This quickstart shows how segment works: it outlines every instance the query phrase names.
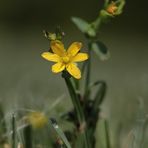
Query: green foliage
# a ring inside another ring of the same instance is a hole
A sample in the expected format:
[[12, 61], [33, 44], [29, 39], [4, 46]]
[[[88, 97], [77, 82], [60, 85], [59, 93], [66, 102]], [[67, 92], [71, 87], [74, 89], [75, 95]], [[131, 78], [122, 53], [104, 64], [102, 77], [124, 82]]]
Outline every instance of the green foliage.
[[89, 23], [82, 19], [77, 17], [73, 17], [71, 18], [73, 22], [78, 28], [82, 33], [86, 33], [90, 25], [89, 24]]
[[80, 18], [76, 17], [72, 17], [72, 20], [73, 22], [78, 28], [81, 32], [91, 37], [95, 37], [96, 35], [96, 33], [92, 25]]
[[95, 41], [97, 42], [93, 42], [91, 45], [91, 48], [99, 58], [99, 59], [103, 61], [108, 59], [110, 56], [109, 50], [108, 49], [105, 44], [100, 41]]

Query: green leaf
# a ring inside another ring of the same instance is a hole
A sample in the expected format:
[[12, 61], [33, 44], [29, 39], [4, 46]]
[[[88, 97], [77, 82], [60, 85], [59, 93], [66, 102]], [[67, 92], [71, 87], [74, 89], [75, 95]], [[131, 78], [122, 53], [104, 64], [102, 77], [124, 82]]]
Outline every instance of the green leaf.
[[95, 112], [99, 106], [103, 101], [106, 93], [107, 86], [105, 82], [103, 81], [97, 81], [94, 83], [95, 84], [93, 85], [98, 87], [96, 93], [94, 97], [94, 103], [93, 106]]
[[90, 37], [95, 37], [96, 35], [96, 31], [93, 25], [90, 25], [87, 31], [87, 35]]
[[90, 37], [95, 37], [96, 35], [96, 31], [93, 25], [91, 24], [90, 24], [84, 20], [80, 18], [76, 17], [72, 17], [72, 20], [73, 22], [78, 28], [81, 32], [85, 33]]
[[89, 24], [89, 23], [80, 18], [77, 17], [73, 17], [71, 18], [73, 22], [79, 29], [81, 31], [84, 33], [86, 33], [87, 32], [90, 25]]
[[100, 41], [95, 41], [97, 42], [93, 42], [91, 45], [92, 50], [93, 50], [100, 59], [100, 60], [105, 61], [103, 60], [108, 60], [110, 56], [110, 54], [108, 50], [108, 49], [105, 44]]
[[[94, 103], [93, 104], [93, 108], [94, 112], [96, 112], [99, 106], [103, 101], [106, 93], [107, 86], [105, 81], [97, 81], [91, 84], [90, 85], [88, 88], [88, 89], [85, 95], [86, 96], [91, 92], [93, 92], [94, 95], [93, 98]], [[93, 91], [96, 87], [96, 92], [94, 92]]]

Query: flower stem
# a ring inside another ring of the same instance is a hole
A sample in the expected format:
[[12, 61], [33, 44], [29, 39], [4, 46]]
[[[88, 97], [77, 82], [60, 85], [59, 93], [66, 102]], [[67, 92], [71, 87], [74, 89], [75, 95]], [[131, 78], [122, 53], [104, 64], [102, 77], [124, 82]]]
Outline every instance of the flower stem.
[[101, 24], [102, 18], [101, 20], [100, 14], [99, 16], [92, 24], [96, 32], [97, 32], [97, 31], [99, 28]]
[[33, 147], [32, 144], [32, 129], [31, 125], [29, 125], [25, 127], [24, 130], [24, 134], [25, 144], [25, 148], [32, 148]]
[[84, 122], [84, 117], [82, 109], [80, 103], [79, 98], [78, 98], [75, 90], [70, 79], [69, 78], [65, 78], [66, 85], [67, 85], [70, 96], [71, 96], [72, 102], [76, 111], [77, 117], [78, 117], [78, 121], [81, 123]]
[[97, 33], [100, 28], [100, 27], [104, 21], [106, 17], [106, 16], [103, 15], [101, 10], [99, 15], [93, 23], [92, 21], [92, 25], [95, 30], [96, 34], [97, 34]]
[[[89, 58], [87, 62], [86, 69], [86, 74], [85, 87], [85, 92], [84, 97], [87, 93], [87, 98], [89, 98], [88, 89], [90, 84], [90, 80], [91, 68], [91, 56], [90, 43], [88, 43], [88, 52]], [[86, 97], [85, 98], [86, 100]]]
[[105, 120], [104, 124], [105, 128], [105, 132], [106, 140], [106, 148], [110, 148], [111, 146], [110, 147], [110, 142], [109, 129], [107, 120]]
[[15, 146], [16, 144], [15, 145], [16, 141], [16, 133], [15, 120], [15, 116], [13, 112], [12, 119], [12, 148], [13, 148], [17, 147]]
[[[80, 101], [77, 95], [73, 85], [72, 84], [71, 80], [69, 78], [65, 77], [65, 81], [68, 88], [68, 90], [72, 100], [72, 102], [74, 106], [77, 116], [80, 126], [83, 124], [85, 124], [85, 119], [83, 111], [81, 106]], [[88, 140], [89, 141], [87, 137], [86, 131], [85, 128], [83, 132], [82, 130], [82, 134], [81, 132], [84, 142], [85, 148], [89, 148], [89, 144]]]

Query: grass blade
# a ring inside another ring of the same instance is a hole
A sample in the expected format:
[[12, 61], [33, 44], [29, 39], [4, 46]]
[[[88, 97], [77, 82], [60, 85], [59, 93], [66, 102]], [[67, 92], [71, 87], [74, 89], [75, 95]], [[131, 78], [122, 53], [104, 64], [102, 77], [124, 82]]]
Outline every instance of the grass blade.
[[67, 147], [67, 148], [71, 148], [71, 146], [66, 137], [64, 133], [60, 127], [58, 125], [55, 119], [54, 118], [50, 118], [50, 122], [52, 126], [55, 130], [56, 132], [65, 144]]
[[12, 148], [16, 148], [16, 132], [15, 119], [15, 114], [12, 114]]

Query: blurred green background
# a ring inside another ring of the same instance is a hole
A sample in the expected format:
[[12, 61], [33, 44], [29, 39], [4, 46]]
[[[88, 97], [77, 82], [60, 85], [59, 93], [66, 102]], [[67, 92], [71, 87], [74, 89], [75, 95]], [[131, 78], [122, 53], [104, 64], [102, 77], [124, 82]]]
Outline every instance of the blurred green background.
[[[103, 3], [103, 0], [58, 0], [30, 0], [0, 0], [0, 68], [0, 102], [6, 112], [14, 109], [15, 108], [30, 108], [43, 110], [46, 108], [50, 108], [52, 102], [62, 95], [64, 95], [65, 101], [61, 101], [59, 110], [68, 110], [71, 103], [69, 98], [68, 98], [66, 86], [60, 75], [54, 75], [50, 70], [51, 63], [48, 62], [41, 58], [40, 54], [44, 51], [48, 50], [49, 46], [48, 42], [44, 37], [42, 32], [44, 29], [53, 32], [56, 26], [59, 24], [66, 33], [65, 41], [67, 45], [74, 41], [82, 41], [84, 44], [83, 49], [87, 48], [86, 42], [84, 37], [70, 20], [71, 16], [77, 16], [92, 22], [96, 18]], [[103, 115], [109, 118], [113, 127], [118, 123], [121, 122], [125, 130], [129, 131], [134, 123], [135, 116], [138, 110], [138, 99], [140, 98], [144, 99], [145, 109], [147, 113], [148, 97], [148, 72], [147, 68], [148, 62], [148, 29], [147, 10], [148, 2], [145, 0], [133, 0], [129, 1], [127, 0], [124, 12], [121, 16], [113, 19], [102, 27], [98, 38], [106, 44], [110, 51], [111, 57], [108, 61], [102, 62], [94, 55], [94, 59], [92, 77], [92, 81], [98, 79], [107, 81], [108, 89], [105, 101], [103, 104], [102, 109]], [[65, 102], [69, 105], [69, 106], [65, 106]]]

